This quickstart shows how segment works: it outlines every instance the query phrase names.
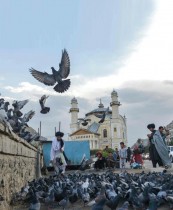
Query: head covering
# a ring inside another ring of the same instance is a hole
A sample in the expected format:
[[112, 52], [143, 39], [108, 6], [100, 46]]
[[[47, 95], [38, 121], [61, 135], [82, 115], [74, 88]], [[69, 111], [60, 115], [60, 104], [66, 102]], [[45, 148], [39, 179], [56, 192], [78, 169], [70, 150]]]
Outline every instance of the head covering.
[[96, 154], [98, 157], [98, 155], [102, 156], [101, 150], [100, 152], [99, 150]]
[[151, 123], [153, 124], [150, 124], [146, 127], [149, 129], [153, 128], [154, 129], [155, 128], [155, 124]]
[[64, 135], [64, 133], [63, 133], [59, 131], [55, 133], [56, 138], [58, 136], [63, 137]]

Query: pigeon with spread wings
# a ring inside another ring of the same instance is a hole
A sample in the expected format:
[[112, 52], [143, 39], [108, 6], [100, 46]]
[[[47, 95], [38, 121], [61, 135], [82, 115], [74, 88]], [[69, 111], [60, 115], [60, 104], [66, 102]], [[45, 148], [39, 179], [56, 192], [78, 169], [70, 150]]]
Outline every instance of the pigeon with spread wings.
[[105, 120], [106, 115], [109, 113], [109, 107], [108, 107], [103, 114], [96, 114], [94, 115], [98, 118], [102, 118], [101, 119], [98, 123], [103, 123]]
[[[40, 82], [46, 85], [51, 86], [55, 85], [54, 90], [57, 92], [62, 93], [66, 91], [67, 91], [70, 86], [71, 82], [70, 79], [66, 79], [68, 76], [70, 72], [70, 61], [69, 56], [65, 48], [62, 52], [62, 56], [61, 61], [59, 65], [59, 69], [58, 71], [53, 67], [51, 67], [52, 70], [52, 74], [48, 74], [47, 72], [42, 72], [38, 71], [33, 68], [30, 69], [32, 76]], [[64, 79], [66, 80], [63, 80]], [[57, 83], [59, 84], [56, 84]]]
[[86, 126], [87, 125], [90, 120], [91, 122], [91, 119], [78, 118], [79, 122], [83, 121], [82, 122], [81, 124], [84, 126]]
[[46, 99], [50, 96], [43, 95], [39, 101], [40, 105], [41, 105], [41, 109], [40, 113], [45, 114], [49, 112], [50, 111], [50, 107], [45, 107], [45, 105]]
[[14, 109], [13, 112], [15, 113], [17, 117], [21, 117], [23, 114], [20, 110], [29, 102], [28, 98], [27, 100], [19, 101], [15, 101], [17, 100], [13, 101], [12, 107], [13, 105]]

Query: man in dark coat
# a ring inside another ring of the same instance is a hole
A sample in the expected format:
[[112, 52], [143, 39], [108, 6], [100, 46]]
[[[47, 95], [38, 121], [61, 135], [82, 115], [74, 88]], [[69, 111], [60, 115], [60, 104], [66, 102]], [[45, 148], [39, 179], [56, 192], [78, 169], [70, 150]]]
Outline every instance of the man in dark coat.
[[152, 133], [147, 135], [149, 139], [150, 144], [149, 149], [149, 153], [150, 159], [152, 162], [153, 168], [156, 168], [157, 162], [159, 166], [163, 166], [163, 163], [154, 144], [153, 139], [153, 135], [154, 135], [156, 131], [155, 128], [155, 124], [149, 124], [147, 127], [151, 132]]
[[130, 162], [132, 152], [131, 151], [130, 147], [128, 147], [127, 150], [127, 157], [126, 162]]

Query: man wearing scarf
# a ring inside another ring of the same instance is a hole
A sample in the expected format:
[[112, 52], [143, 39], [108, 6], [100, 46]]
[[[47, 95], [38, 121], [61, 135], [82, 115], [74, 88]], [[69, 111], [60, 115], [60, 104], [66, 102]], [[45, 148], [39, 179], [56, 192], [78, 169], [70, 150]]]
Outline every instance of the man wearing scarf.
[[148, 135], [150, 143], [149, 154], [150, 152], [150, 158], [155, 169], [158, 162], [159, 166], [165, 166], [165, 168], [168, 168], [172, 166], [171, 161], [168, 154], [168, 150], [160, 133], [160, 132], [155, 130], [155, 125], [153, 124], [149, 124], [147, 127], [152, 133]]
[[64, 155], [64, 140], [63, 142], [62, 138], [64, 135], [64, 133], [63, 133], [59, 131], [60, 132], [56, 132], [55, 136], [52, 140], [52, 144], [50, 158], [51, 162], [52, 162], [56, 173], [59, 174], [61, 171], [61, 173], [65, 173], [66, 165], [67, 165]]

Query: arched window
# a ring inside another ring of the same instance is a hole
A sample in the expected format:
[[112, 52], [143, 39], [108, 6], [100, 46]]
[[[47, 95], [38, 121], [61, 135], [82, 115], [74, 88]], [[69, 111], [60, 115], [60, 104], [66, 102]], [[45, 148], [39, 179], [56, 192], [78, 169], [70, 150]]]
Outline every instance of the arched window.
[[105, 128], [103, 131], [103, 137], [106, 138], [107, 136], [107, 130]]

